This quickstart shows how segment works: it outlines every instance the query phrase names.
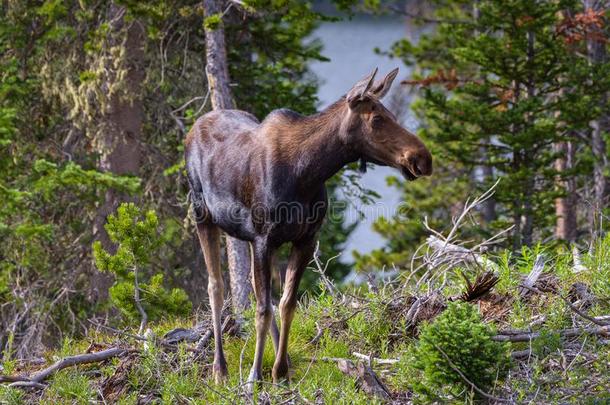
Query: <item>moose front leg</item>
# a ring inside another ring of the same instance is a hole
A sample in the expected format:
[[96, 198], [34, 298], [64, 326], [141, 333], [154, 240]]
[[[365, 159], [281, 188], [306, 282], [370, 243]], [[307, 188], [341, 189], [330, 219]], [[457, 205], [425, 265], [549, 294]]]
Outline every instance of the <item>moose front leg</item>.
[[256, 339], [255, 354], [253, 363], [248, 380], [249, 383], [262, 380], [262, 363], [266, 336], [269, 330], [273, 315], [271, 300], [271, 278], [270, 259], [271, 253], [269, 248], [266, 243], [254, 241], [251, 245], [251, 263], [252, 283], [256, 299], [256, 312], [255, 319]]
[[289, 360], [288, 359], [288, 340], [289, 332], [296, 308], [298, 287], [302, 276], [307, 265], [311, 259], [315, 246], [315, 238], [304, 243], [293, 244], [286, 272], [284, 291], [279, 305], [281, 325], [280, 332], [279, 346], [272, 372], [273, 381], [277, 383], [288, 379]]

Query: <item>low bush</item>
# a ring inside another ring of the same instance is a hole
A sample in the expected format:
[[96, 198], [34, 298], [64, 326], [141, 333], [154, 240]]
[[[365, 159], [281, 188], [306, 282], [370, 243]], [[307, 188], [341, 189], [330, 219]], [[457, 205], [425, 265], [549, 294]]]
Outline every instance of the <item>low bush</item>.
[[411, 368], [411, 382], [413, 390], [418, 398], [425, 401], [436, 400], [463, 399], [480, 396], [472, 384], [482, 390], [488, 390], [507, 368], [509, 356], [507, 346], [491, 340], [495, 332], [490, 326], [483, 323], [477, 309], [468, 303], [451, 302], [447, 309], [432, 322], [422, 327], [419, 339], [410, 352]]

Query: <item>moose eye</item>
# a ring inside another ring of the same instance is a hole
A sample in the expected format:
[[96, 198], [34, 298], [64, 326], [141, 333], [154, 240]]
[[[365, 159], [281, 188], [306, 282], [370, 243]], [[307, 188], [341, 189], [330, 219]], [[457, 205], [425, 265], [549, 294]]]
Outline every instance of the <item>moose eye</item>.
[[374, 117], [373, 115], [372, 122], [373, 126], [377, 126], [381, 124], [383, 121], [383, 117], [379, 115], [375, 115]]

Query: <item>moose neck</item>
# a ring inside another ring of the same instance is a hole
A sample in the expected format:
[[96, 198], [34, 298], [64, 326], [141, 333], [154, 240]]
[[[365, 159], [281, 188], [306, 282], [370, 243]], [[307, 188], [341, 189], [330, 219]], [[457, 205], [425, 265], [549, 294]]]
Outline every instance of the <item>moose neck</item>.
[[359, 154], [355, 147], [347, 142], [346, 130], [342, 125], [343, 119], [347, 113], [347, 107], [343, 98], [318, 114], [300, 118], [295, 124], [295, 129], [292, 134], [299, 144], [298, 153], [293, 155], [292, 161], [299, 184], [305, 187], [314, 187], [322, 184], [339, 171], [342, 167], [351, 162], [358, 160]]

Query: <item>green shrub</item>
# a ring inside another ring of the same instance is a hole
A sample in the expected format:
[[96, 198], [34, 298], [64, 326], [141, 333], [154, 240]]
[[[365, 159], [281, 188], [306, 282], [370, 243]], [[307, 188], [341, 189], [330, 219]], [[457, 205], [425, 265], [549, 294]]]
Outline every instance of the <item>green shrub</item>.
[[118, 209], [116, 215], [110, 215], [105, 227], [111, 240], [118, 245], [115, 255], [111, 254], [104, 249], [99, 241], [94, 243], [93, 250], [96, 265], [102, 271], [108, 271], [114, 274], [117, 280], [110, 289], [111, 302], [125, 315], [131, 320], [137, 319], [140, 315], [136, 306], [135, 293], [137, 283], [140, 293], [140, 301], [150, 320], [158, 319], [163, 315], [187, 315], [191, 309], [191, 304], [186, 293], [180, 289], [167, 290], [163, 285], [163, 275], [159, 273], [146, 277], [145, 269], [149, 266], [151, 253], [158, 249], [162, 242], [158, 232], [158, 219], [154, 211], [150, 210], [143, 214], [141, 210], [132, 203], [123, 203]]
[[[151, 277], [149, 282], [145, 283], [140, 282], [139, 287], [141, 291], [141, 298], [143, 302], [143, 306], [150, 319], [155, 320], [159, 319], [164, 315], [180, 315], [184, 316], [189, 314], [191, 310], [191, 303], [185, 291], [178, 288], [174, 288], [169, 290], [163, 286], [163, 275], [159, 273]], [[126, 281], [115, 283], [110, 289], [110, 295], [112, 303], [125, 315], [132, 320], [138, 319], [139, 315], [134, 299], [135, 286], [134, 279], [134, 274], [129, 274]]]
[[562, 342], [561, 337], [559, 333], [544, 329], [540, 332], [540, 336], [532, 341], [531, 345], [533, 353], [541, 357], [544, 357], [562, 348]]
[[509, 359], [507, 345], [497, 343], [491, 339], [495, 332], [487, 325], [483, 323], [475, 307], [466, 303], [453, 302], [435, 321], [422, 327], [419, 340], [411, 352], [411, 382], [414, 392], [423, 400], [442, 400], [472, 397], [477, 397], [477, 393], [456, 370], [460, 371], [469, 381], [474, 382], [481, 390], [488, 390], [498, 376], [501, 376], [507, 367]]

